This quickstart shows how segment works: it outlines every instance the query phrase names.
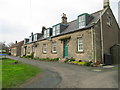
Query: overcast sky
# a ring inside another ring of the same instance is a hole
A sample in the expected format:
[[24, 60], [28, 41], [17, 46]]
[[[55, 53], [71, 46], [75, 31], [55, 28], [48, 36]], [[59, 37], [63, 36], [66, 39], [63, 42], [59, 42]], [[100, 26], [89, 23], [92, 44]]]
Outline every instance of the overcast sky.
[[[1, 38], [0, 41], [6, 41], [7, 43], [11, 42], [20, 41], [24, 39], [25, 38], [30, 37], [28, 36], [32, 33], [30, 32], [37, 33], [41, 33], [41, 30], [42, 26], [51, 27], [56, 24], [61, 22], [61, 17], [62, 13], [63, 13], [67, 14], [68, 20], [68, 22], [73, 20], [77, 18], [77, 16], [83, 13], [88, 13], [90, 14], [97, 11], [102, 9], [103, 7], [103, 0], [0, 0], [0, 34]], [[117, 20], [118, 18], [118, 1], [120, 1], [120, 0], [110, 0], [110, 5], [116, 18]]]

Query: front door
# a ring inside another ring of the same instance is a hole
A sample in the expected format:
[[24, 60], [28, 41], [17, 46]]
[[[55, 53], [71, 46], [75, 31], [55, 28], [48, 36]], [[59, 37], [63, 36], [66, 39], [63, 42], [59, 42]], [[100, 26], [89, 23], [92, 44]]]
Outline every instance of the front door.
[[64, 40], [64, 47], [63, 51], [64, 49], [63, 56], [64, 58], [68, 57], [68, 40]]

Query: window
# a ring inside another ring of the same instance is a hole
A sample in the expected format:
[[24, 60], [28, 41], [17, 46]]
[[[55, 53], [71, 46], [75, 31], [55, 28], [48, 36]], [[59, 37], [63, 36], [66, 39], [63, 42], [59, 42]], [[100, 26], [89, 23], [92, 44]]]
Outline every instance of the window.
[[47, 53], [47, 45], [45, 44], [43, 44], [43, 53]]
[[60, 25], [57, 25], [56, 28], [56, 35], [60, 34]]
[[81, 37], [77, 39], [78, 43], [78, 52], [83, 52], [83, 38]]
[[29, 42], [32, 42], [32, 36], [29, 36]]
[[53, 27], [53, 36], [57, 35], [56, 34], [55, 27]]
[[60, 33], [60, 25], [55, 25], [57, 26], [53, 26], [53, 36], [61, 34]]
[[57, 52], [56, 46], [57, 48], [56, 42], [53, 42], [52, 45], [52, 52], [55, 53]]
[[35, 34], [34, 37], [34, 41], [37, 41], [37, 34]]
[[111, 17], [109, 16], [107, 17], [108, 19], [107, 25], [110, 26], [112, 25], [111, 22], [112, 24]]
[[80, 16], [78, 18], [79, 28], [81, 28], [85, 27], [85, 15]]
[[45, 31], [44, 29], [44, 38], [50, 37], [49, 36], [50, 31], [49, 33], [50, 29], [46, 29]]

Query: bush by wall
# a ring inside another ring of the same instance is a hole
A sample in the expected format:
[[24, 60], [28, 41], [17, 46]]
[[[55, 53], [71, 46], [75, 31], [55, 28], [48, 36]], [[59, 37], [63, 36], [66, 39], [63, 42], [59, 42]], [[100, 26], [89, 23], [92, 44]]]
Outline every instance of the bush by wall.
[[48, 61], [58, 61], [60, 59], [58, 58], [34, 58], [35, 60]]

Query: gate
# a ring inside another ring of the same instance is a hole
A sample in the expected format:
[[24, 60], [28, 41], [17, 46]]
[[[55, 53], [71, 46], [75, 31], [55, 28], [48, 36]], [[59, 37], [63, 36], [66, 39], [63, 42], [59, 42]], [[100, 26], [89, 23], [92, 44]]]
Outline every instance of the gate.
[[117, 44], [113, 46], [110, 48], [110, 51], [112, 56], [112, 60], [113, 64], [120, 64], [120, 44]]

